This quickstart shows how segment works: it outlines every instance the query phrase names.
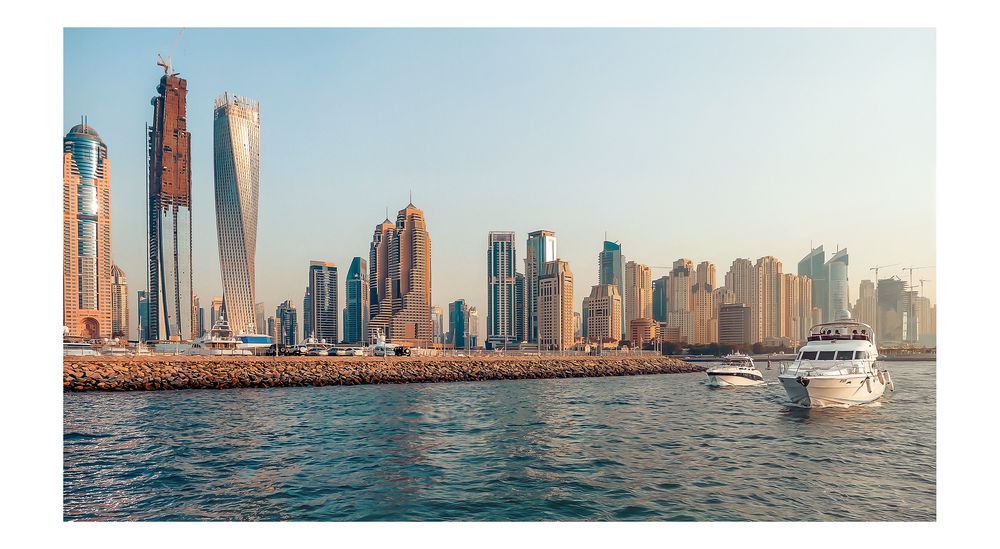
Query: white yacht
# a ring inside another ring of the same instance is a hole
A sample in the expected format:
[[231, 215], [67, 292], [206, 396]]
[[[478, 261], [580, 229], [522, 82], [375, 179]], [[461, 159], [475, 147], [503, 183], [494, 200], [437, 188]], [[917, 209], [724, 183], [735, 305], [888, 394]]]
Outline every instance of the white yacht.
[[240, 347], [244, 343], [235, 337], [224, 317], [220, 317], [212, 328], [208, 335], [195, 340], [186, 354], [193, 355], [221, 355], [244, 356], [252, 354], [250, 350]]
[[752, 386], [765, 384], [762, 373], [754, 365], [751, 356], [739, 353], [733, 353], [724, 357], [723, 364], [708, 369], [706, 373], [709, 377], [709, 385], [718, 387], [741, 386]]
[[796, 358], [790, 366], [781, 370], [779, 378], [793, 404], [809, 407], [834, 406], [848, 406], [870, 403], [882, 397], [886, 388], [894, 389], [888, 370], [878, 369], [876, 362], [878, 354], [874, 340], [874, 333], [869, 325], [849, 319], [819, 324], [812, 327], [806, 344], [800, 349]]

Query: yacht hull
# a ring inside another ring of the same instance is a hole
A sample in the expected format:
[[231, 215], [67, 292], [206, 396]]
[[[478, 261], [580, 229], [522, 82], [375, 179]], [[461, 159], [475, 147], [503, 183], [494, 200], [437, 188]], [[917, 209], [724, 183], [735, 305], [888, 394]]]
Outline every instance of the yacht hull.
[[708, 385], [718, 387], [743, 386], [754, 386], [764, 384], [763, 377], [757, 378], [744, 375], [717, 373], [709, 373]]
[[808, 377], [778, 376], [791, 402], [799, 406], [814, 407], [835, 406], [840, 407], [866, 404], [876, 401], [884, 395], [887, 379], [880, 380], [878, 376], [866, 376], [820, 376]]

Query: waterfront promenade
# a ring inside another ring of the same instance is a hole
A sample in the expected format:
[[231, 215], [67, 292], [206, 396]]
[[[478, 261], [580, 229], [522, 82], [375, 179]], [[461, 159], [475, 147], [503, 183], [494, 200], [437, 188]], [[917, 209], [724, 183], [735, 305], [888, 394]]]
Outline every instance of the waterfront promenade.
[[117, 391], [308, 386], [471, 381], [618, 376], [699, 372], [706, 367], [663, 356], [599, 356], [548, 355], [544, 356], [460, 357], [245, 357], [169, 356], [129, 357], [64, 357], [64, 391]]

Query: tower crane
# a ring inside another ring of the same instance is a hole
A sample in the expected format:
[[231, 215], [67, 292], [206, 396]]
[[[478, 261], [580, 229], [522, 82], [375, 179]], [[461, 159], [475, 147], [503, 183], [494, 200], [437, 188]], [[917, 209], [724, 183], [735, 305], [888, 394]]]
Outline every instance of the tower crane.
[[166, 58], [164, 60], [163, 55], [157, 54], [157, 60], [156, 64], [164, 69], [164, 73], [168, 75], [171, 74], [172, 68], [171, 59], [172, 61], [172, 55], [182, 36], [185, 28], [179, 29], [169, 50]]

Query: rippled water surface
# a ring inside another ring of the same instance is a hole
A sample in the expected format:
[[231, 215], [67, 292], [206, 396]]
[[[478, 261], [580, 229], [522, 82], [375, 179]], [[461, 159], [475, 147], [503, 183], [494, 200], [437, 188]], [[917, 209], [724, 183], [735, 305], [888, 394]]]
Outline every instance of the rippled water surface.
[[704, 373], [627, 377], [339, 387], [64, 394], [64, 517], [68, 520], [920, 520], [935, 520], [935, 363], [889, 363], [897, 391], [873, 407], [811, 410], [788, 407], [775, 370], [764, 372], [770, 383], [762, 388], [716, 389], [705, 386]]

